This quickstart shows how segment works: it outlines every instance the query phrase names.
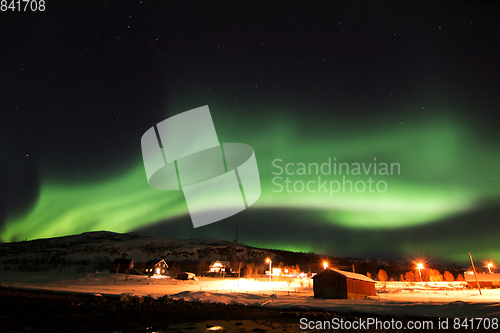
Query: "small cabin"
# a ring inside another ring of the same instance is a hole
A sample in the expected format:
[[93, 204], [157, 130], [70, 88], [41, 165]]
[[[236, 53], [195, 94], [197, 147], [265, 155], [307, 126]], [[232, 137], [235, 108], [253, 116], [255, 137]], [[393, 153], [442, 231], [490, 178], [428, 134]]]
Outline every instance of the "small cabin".
[[222, 261], [216, 260], [218, 261], [212, 261], [209, 267], [209, 272], [212, 273], [221, 273], [222, 275], [222, 272], [229, 273], [231, 272], [230, 263], [229, 261]]
[[476, 274], [477, 278], [477, 281], [475, 276], [473, 272], [465, 272], [464, 275], [465, 280], [467, 283], [467, 287], [473, 289], [478, 287], [476, 282], [479, 282], [480, 288], [500, 288], [500, 273], [488, 273], [484, 274], [478, 273]]
[[333, 299], [361, 299], [370, 296], [376, 296], [375, 281], [365, 275], [342, 271], [335, 269], [327, 269], [312, 277], [313, 281], [314, 298]]
[[113, 262], [111, 266], [110, 273], [127, 273], [131, 270], [133, 269], [134, 265], [133, 259], [116, 258]]
[[154, 260], [147, 263], [146, 263], [145, 267], [144, 272], [145, 275], [154, 276], [166, 276], [168, 273], [168, 269], [169, 267], [163, 259], [159, 260]]

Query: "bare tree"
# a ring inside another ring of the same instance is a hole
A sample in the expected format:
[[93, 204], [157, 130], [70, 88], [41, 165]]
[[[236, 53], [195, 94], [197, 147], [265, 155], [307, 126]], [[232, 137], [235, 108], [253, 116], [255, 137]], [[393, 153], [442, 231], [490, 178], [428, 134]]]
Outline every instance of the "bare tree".
[[434, 282], [438, 282], [443, 281], [443, 277], [438, 270], [432, 269], [428, 269], [427, 272], [428, 278], [429, 276], [429, 281]]
[[405, 280], [409, 282], [416, 282], [417, 280], [417, 275], [412, 271], [410, 271], [405, 274]]
[[388, 278], [387, 273], [382, 269], [380, 269], [378, 273], [378, 277], [381, 282], [386, 282]]
[[449, 271], [445, 271], [444, 273], [444, 277], [445, 281], [451, 282], [455, 281], [453, 274], [452, 275]]

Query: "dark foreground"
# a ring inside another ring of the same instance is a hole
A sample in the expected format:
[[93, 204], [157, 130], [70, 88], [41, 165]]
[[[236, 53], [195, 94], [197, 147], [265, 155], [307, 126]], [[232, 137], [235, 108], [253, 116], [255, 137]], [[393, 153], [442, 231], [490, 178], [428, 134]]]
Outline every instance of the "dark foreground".
[[[371, 315], [337, 314], [330, 312], [290, 310], [277, 310], [228, 305], [175, 301], [165, 297], [157, 299], [147, 298], [136, 298], [128, 296], [101, 296], [21, 290], [9, 288], [0, 288], [0, 331], [5, 332], [184, 332], [209, 332], [213, 331], [238, 332], [304, 332], [300, 327], [300, 318], [306, 318], [311, 321], [330, 321], [334, 318], [353, 320], [369, 317]], [[429, 318], [394, 318], [387, 316], [376, 316], [380, 320], [396, 319], [406, 322], [410, 320], [429, 320]], [[399, 332], [404, 330], [351, 330], [345, 330], [345, 332]], [[323, 330], [306, 330], [310, 332]]]

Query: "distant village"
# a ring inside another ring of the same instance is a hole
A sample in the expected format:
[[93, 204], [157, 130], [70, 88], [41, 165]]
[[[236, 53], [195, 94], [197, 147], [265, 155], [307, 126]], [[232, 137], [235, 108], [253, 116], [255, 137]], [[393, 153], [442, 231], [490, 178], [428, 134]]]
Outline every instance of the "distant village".
[[392, 286], [388, 283], [404, 283], [405, 287], [431, 286], [435, 288], [463, 288], [476, 289], [500, 287], [500, 274], [492, 261], [474, 261], [469, 252], [470, 266], [457, 265], [453, 263], [441, 264], [422, 259], [396, 261], [379, 259], [341, 258], [316, 254], [272, 249], [262, 249], [224, 240], [208, 239], [174, 240], [157, 238], [149, 234], [137, 233], [122, 234], [100, 231], [56, 238], [0, 244], [0, 267], [5, 271], [31, 272], [46, 271], [56, 271], [58, 276], [63, 271], [74, 270], [76, 276], [91, 273], [105, 273], [114, 274], [114, 282], [123, 274], [126, 281], [132, 274], [147, 279], [157, 279], [156, 283], [163, 283], [162, 279], [192, 280], [213, 278], [216, 283], [242, 278], [260, 283], [277, 282], [313, 287], [315, 298], [361, 298], [372, 295], [376, 283], [378, 289]]
[[[140, 268], [135, 267], [134, 259], [116, 258], [111, 265], [110, 273], [115, 273], [153, 276], [158, 277], [162, 276], [175, 278], [182, 280], [195, 278], [196, 274], [188, 272], [171, 272], [168, 265], [164, 259], [154, 260], [142, 264]], [[243, 271], [240, 267], [232, 268], [230, 261], [220, 260], [216, 260], [211, 262], [206, 271], [202, 272], [201, 276], [206, 277], [231, 277], [236, 278], [250, 275], [255, 276], [253, 264], [247, 265]], [[271, 275], [277, 277], [302, 278], [311, 277], [311, 273], [301, 273], [298, 265], [294, 266], [285, 266], [280, 263], [279, 267], [273, 267], [270, 275], [268, 270], [264, 274], [268, 276]]]
[[[282, 281], [286, 279], [313, 279], [314, 298], [333, 299], [339, 298], [348, 299], [358, 299], [377, 295], [375, 287], [376, 282], [383, 283], [395, 281], [394, 277], [389, 279], [387, 274], [384, 270], [380, 269], [377, 275], [373, 277], [368, 271], [366, 275], [355, 272], [355, 268], [352, 264], [352, 271], [341, 270], [336, 267], [330, 269], [328, 261], [322, 261], [323, 268], [315, 272], [301, 272], [299, 266], [286, 266], [281, 263], [276, 267], [272, 267], [272, 260], [267, 257], [265, 265], [269, 268], [262, 274], [258, 274], [258, 269], [254, 271], [254, 264], [245, 267], [243, 276], [241, 267], [232, 268], [230, 261], [216, 260], [210, 263], [207, 270], [202, 272], [201, 277], [228, 278], [238, 278], [247, 276], [263, 278], [267, 277], [271, 281]], [[473, 266], [463, 274], [458, 274], [456, 279], [448, 270], [442, 275], [438, 270], [425, 267], [423, 263], [415, 263], [415, 270], [400, 275], [399, 281], [413, 284], [435, 282], [443, 282], [464, 281], [464, 288], [500, 288], [500, 274], [492, 271], [493, 263], [486, 263], [487, 272]], [[164, 259], [152, 260], [141, 265], [140, 270], [135, 265], [133, 259], [116, 258], [111, 265], [110, 274], [124, 274], [145, 275], [152, 277], [174, 278], [180, 280], [198, 280], [197, 274], [190, 272], [169, 272], [169, 266]]]

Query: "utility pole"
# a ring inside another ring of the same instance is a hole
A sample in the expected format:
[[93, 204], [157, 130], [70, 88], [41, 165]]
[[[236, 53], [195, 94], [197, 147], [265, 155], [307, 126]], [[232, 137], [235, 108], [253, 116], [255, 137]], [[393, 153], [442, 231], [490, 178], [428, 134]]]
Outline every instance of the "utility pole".
[[118, 272], [120, 267], [120, 263], [119, 262], [117, 269], [116, 268], [115, 278], [113, 284], [117, 283], [116, 282]]
[[469, 256], [472, 266], [473, 270], [473, 271], [476, 281], [477, 285], [480, 295], [482, 295], [482, 294], [479, 282], [477, 277], [475, 268], [473, 262], [470, 252], [469, 253], [468, 252]]
[[240, 275], [240, 261], [238, 261], [238, 289], [239, 291], [239, 287]]

